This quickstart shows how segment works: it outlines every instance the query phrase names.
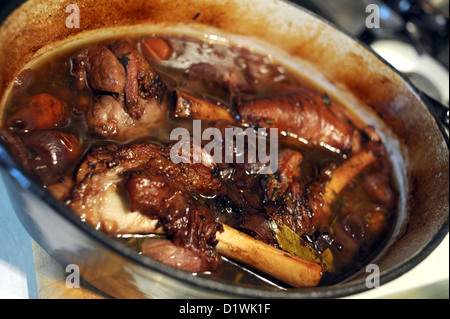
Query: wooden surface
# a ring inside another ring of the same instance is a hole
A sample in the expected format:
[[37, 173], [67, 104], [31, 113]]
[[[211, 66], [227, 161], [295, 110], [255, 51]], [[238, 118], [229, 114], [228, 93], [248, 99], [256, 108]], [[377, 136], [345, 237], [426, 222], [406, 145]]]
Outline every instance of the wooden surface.
[[80, 280], [80, 288], [69, 288], [66, 284], [66, 279], [69, 273], [65, 273], [64, 267], [58, 263], [46, 252], [37, 244], [33, 240], [32, 247], [35, 264], [36, 277], [38, 292], [38, 297], [41, 299], [103, 299], [107, 298], [106, 296], [83, 280]]

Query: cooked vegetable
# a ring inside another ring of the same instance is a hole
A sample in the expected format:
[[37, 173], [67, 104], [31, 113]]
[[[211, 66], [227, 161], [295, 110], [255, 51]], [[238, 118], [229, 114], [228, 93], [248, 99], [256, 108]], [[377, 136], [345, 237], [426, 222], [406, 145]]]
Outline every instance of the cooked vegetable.
[[142, 43], [142, 50], [145, 57], [149, 60], [153, 62], [160, 62], [169, 59], [172, 54], [172, 50], [170, 46], [167, 42], [160, 38], [151, 37], [146, 39]]
[[53, 129], [54, 127], [63, 126], [67, 121], [68, 111], [65, 103], [53, 96], [47, 93], [42, 93], [26, 99], [22, 105], [12, 114], [7, 118], [7, 126], [15, 130], [23, 131], [42, 130]]
[[242, 101], [238, 106], [239, 112], [243, 123], [254, 126], [279, 128], [279, 132], [308, 146], [323, 148], [335, 153], [342, 154], [347, 154], [351, 153], [353, 149], [358, 149], [359, 145], [358, 134], [353, 126], [347, 121], [337, 116], [329, 106], [325, 104], [321, 95], [313, 92], [300, 90], [288, 94], [261, 99], [246, 101]]
[[323, 265], [325, 270], [332, 272], [334, 271], [333, 258], [331, 251], [328, 249], [321, 253], [317, 251], [309, 244], [296, 233], [286, 226], [274, 220], [269, 223], [269, 224], [277, 240], [279, 247], [284, 250], [301, 258]]

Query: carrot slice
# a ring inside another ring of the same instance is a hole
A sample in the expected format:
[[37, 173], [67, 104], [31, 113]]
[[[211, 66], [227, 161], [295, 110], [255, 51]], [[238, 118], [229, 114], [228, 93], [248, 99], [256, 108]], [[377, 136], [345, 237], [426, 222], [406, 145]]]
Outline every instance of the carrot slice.
[[155, 38], [151, 37], [153, 38], [148, 38], [143, 41], [142, 46], [142, 50], [145, 57], [152, 62], [156, 62], [157, 63], [169, 59], [172, 54], [172, 49], [168, 43], [164, 40], [160, 38]]
[[44, 130], [51, 129], [57, 126], [61, 126], [66, 122], [68, 110], [66, 104], [55, 97], [47, 93], [42, 93], [26, 99], [23, 105], [19, 107], [17, 111], [10, 116], [7, 121], [7, 124], [10, 128], [27, 131], [34, 130]]

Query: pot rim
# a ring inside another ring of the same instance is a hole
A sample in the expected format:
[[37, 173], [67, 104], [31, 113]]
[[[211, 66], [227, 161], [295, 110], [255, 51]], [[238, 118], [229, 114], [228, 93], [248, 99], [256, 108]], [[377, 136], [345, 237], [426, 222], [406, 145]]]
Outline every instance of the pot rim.
[[[141, 255], [105, 234], [84, 223], [67, 208], [54, 198], [47, 190], [43, 189], [39, 182], [31, 175], [19, 168], [4, 142], [0, 140], [0, 167], [25, 189], [29, 191], [39, 199], [43, 201], [57, 214], [100, 245], [122, 258], [146, 269], [154, 271], [193, 287], [234, 297], [253, 298], [281, 298], [285, 299], [312, 298], [338, 298], [357, 294], [368, 290], [365, 281], [361, 279], [354, 281], [343, 282], [328, 286], [309, 288], [291, 288], [286, 291], [263, 288], [247, 287], [243, 285], [226, 283], [205, 277], [198, 277], [191, 274], [165, 265], [150, 258]], [[298, 10], [303, 11], [350, 38], [379, 59], [401, 78], [419, 100], [421, 105], [429, 111], [449, 149], [449, 139], [442, 124], [438, 119], [430, 104], [421, 93], [406, 76], [401, 73], [367, 45], [338, 26], [309, 10], [286, 0], [279, 0]], [[449, 216], [447, 215], [446, 221], [428, 244], [417, 254], [401, 264], [380, 274], [380, 280], [382, 286], [408, 272], [429, 256], [441, 243], [449, 232]], [[19, 172], [21, 177], [11, 175], [12, 171]], [[21, 4], [26, 1], [20, 0], [13, 2]]]

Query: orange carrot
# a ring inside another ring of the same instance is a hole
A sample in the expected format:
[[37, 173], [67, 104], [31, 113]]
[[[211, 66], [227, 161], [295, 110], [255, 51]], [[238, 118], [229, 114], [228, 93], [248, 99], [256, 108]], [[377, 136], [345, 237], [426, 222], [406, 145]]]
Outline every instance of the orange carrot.
[[27, 131], [34, 130], [42, 130], [51, 129], [57, 126], [61, 126], [66, 122], [68, 110], [66, 104], [50, 94], [42, 93], [31, 97], [25, 100], [24, 104], [18, 108], [18, 110], [9, 117], [7, 121], [7, 125], [12, 128], [15, 129]]
[[157, 63], [169, 59], [172, 54], [172, 49], [167, 42], [160, 38], [151, 37], [144, 40], [142, 44], [142, 50], [146, 58], [152, 62], [156, 62]]

